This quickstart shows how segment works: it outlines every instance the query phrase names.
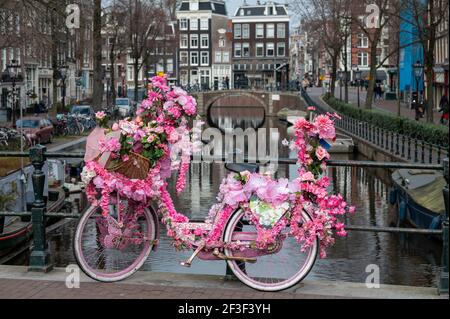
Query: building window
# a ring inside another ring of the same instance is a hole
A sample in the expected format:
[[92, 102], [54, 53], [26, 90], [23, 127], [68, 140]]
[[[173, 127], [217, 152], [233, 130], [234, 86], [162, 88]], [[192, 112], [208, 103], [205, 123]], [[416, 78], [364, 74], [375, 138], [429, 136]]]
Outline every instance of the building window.
[[250, 25], [248, 24], [243, 24], [242, 27], [242, 38], [246, 39], [250, 38]]
[[199, 9], [199, 3], [195, 1], [191, 2], [190, 3], [190, 11], [198, 11]]
[[222, 61], [222, 53], [220, 51], [216, 51], [215, 54], [215, 63], [221, 63]]
[[284, 42], [282, 43], [278, 43], [277, 46], [277, 56], [282, 57], [286, 56], [285, 55], [285, 44]]
[[191, 70], [191, 84], [198, 84], [198, 71], [196, 70]]
[[209, 86], [210, 78], [210, 71], [208, 70], [201, 70], [200, 72], [201, 84], [205, 84]]
[[205, 66], [209, 65], [209, 53], [210, 52], [205, 51], [201, 52], [201, 65], [203, 66]]
[[198, 35], [193, 35], [195, 34], [191, 35], [191, 43], [190, 47], [193, 48], [198, 48]]
[[209, 35], [207, 34], [202, 34], [201, 37], [201, 48], [208, 48], [209, 46]]
[[173, 73], [174, 70], [174, 66], [173, 59], [168, 59], [166, 60], [166, 64], [167, 72], [169, 73]]
[[267, 43], [266, 46], [266, 56], [271, 57], [275, 56], [274, 55], [274, 43]]
[[180, 64], [183, 65], [188, 65], [189, 61], [188, 60], [188, 52], [184, 51], [181, 51], [180, 54]]
[[241, 38], [242, 33], [241, 24], [235, 24], [234, 27], [234, 38]]
[[199, 61], [198, 62], [199, 57], [198, 52], [191, 52], [191, 65], [196, 66], [198, 65]]
[[188, 30], [188, 19], [184, 18], [180, 19], [180, 30]]
[[190, 22], [190, 30], [198, 30], [198, 19], [191, 19]]
[[224, 46], [225, 48], [225, 39], [221, 38], [220, 40], [219, 38], [219, 47], [223, 48]]
[[188, 48], [189, 43], [187, 42], [189, 42], [188, 37], [188, 35], [184, 34], [182, 36], [181, 34], [180, 41], [180, 48]]
[[223, 63], [229, 63], [230, 61], [230, 56], [229, 52], [223, 52]]
[[285, 25], [284, 23], [279, 23], [281, 24], [277, 24], [277, 38], [285, 38], [286, 34], [286, 30]]
[[364, 52], [359, 52], [357, 56], [358, 58], [358, 66], [365, 67], [369, 66], [368, 65], [368, 53]]
[[200, 29], [203, 30], [209, 30], [209, 19], [202, 18], [201, 20], [200, 18]]
[[267, 27], [266, 36], [268, 38], [274, 38], [275, 36], [274, 24], [267, 24], [266, 29]]
[[256, 38], [264, 38], [264, 24], [256, 24]]
[[358, 47], [361, 48], [368, 48], [368, 38], [365, 34], [361, 33], [362, 34], [358, 34]]
[[133, 66], [128, 66], [127, 69], [127, 77], [128, 81], [133, 81], [134, 79], [134, 70]]
[[264, 55], [264, 44], [262, 43], [257, 43], [256, 46], [256, 57], [263, 57]]
[[234, 56], [237, 57], [241, 57], [242, 53], [242, 47], [241, 43], [235, 43], [234, 48]]
[[245, 57], [250, 57], [250, 47], [249, 43], [243, 43], [242, 46], [242, 56]]

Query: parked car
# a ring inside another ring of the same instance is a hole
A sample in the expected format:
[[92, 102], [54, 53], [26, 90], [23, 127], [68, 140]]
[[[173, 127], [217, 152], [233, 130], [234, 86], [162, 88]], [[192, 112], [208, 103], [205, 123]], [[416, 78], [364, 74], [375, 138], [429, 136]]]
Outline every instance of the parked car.
[[49, 119], [40, 117], [26, 117], [15, 122], [16, 123], [17, 130], [24, 133], [32, 144], [51, 143], [53, 139], [54, 129], [53, 125]]
[[132, 109], [133, 109], [131, 100], [128, 98], [117, 98], [115, 108], [116, 108], [119, 115], [119, 116], [124, 117], [128, 117], [132, 115]]
[[71, 110], [70, 113], [71, 115], [75, 115], [79, 116], [88, 117], [94, 116], [94, 112], [92, 107], [89, 105], [74, 105]]

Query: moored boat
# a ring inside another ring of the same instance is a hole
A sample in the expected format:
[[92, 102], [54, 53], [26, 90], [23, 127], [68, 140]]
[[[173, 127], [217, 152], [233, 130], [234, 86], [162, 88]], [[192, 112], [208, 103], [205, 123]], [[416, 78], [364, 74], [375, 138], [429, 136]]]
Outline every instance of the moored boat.
[[[24, 218], [16, 217], [11, 217], [4, 220], [3, 230], [0, 234], [0, 257], [10, 252], [14, 248], [28, 241], [32, 235], [32, 224], [29, 217]], [[61, 188], [58, 189], [50, 190], [54, 195], [47, 200], [47, 212], [57, 212], [63, 207], [65, 200], [65, 191]], [[47, 219], [47, 225], [49, 225], [56, 220], [53, 219]]]
[[406, 221], [414, 227], [422, 229], [441, 229], [443, 220], [445, 215], [445, 208], [443, 194], [443, 189], [446, 184], [443, 174], [436, 171], [404, 169], [399, 169], [392, 174], [392, 178], [394, 183], [394, 187], [390, 195], [390, 204], [396, 205], [398, 213], [398, 220], [397, 224]]

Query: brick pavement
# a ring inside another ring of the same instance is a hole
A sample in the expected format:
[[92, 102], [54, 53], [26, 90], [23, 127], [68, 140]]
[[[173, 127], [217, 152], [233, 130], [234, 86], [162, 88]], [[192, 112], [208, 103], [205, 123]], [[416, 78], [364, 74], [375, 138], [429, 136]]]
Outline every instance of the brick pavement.
[[0, 279], [0, 299], [106, 299], [104, 298], [113, 299], [316, 299], [320, 296], [297, 294], [291, 292], [269, 293], [258, 292], [247, 289], [243, 289], [239, 291], [232, 289], [198, 288], [165, 286], [147, 285], [141, 285], [121, 283], [105, 284], [107, 283], [81, 283], [79, 288], [68, 289], [64, 282], [33, 280], [5, 279]]
[[104, 283], [96, 282], [80, 273], [80, 288], [67, 289], [65, 282], [68, 274], [63, 268], [58, 268], [47, 274], [28, 272], [26, 267], [0, 265], [0, 299], [192, 299], [220, 299], [224, 300], [257, 299], [311, 299], [374, 298], [401, 299], [418, 298], [423, 299], [448, 298], [448, 296], [437, 296], [437, 288], [429, 288], [383, 285], [378, 289], [369, 289], [362, 283], [357, 283], [311, 280], [306, 280], [294, 287], [286, 291], [275, 293], [259, 292], [252, 289], [235, 280], [224, 280], [222, 276], [145, 272], [140, 272], [124, 281], [116, 283]]

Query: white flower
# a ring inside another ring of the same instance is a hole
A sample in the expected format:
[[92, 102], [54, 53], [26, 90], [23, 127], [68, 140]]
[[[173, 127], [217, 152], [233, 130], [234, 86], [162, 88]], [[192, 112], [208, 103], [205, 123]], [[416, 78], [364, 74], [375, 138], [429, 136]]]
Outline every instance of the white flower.
[[95, 178], [97, 176], [95, 171], [93, 170], [91, 170], [86, 167], [84, 167], [82, 172], [81, 174], [81, 178], [82, 182], [86, 184], [86, 185], [90, 183], [94, 177]]

